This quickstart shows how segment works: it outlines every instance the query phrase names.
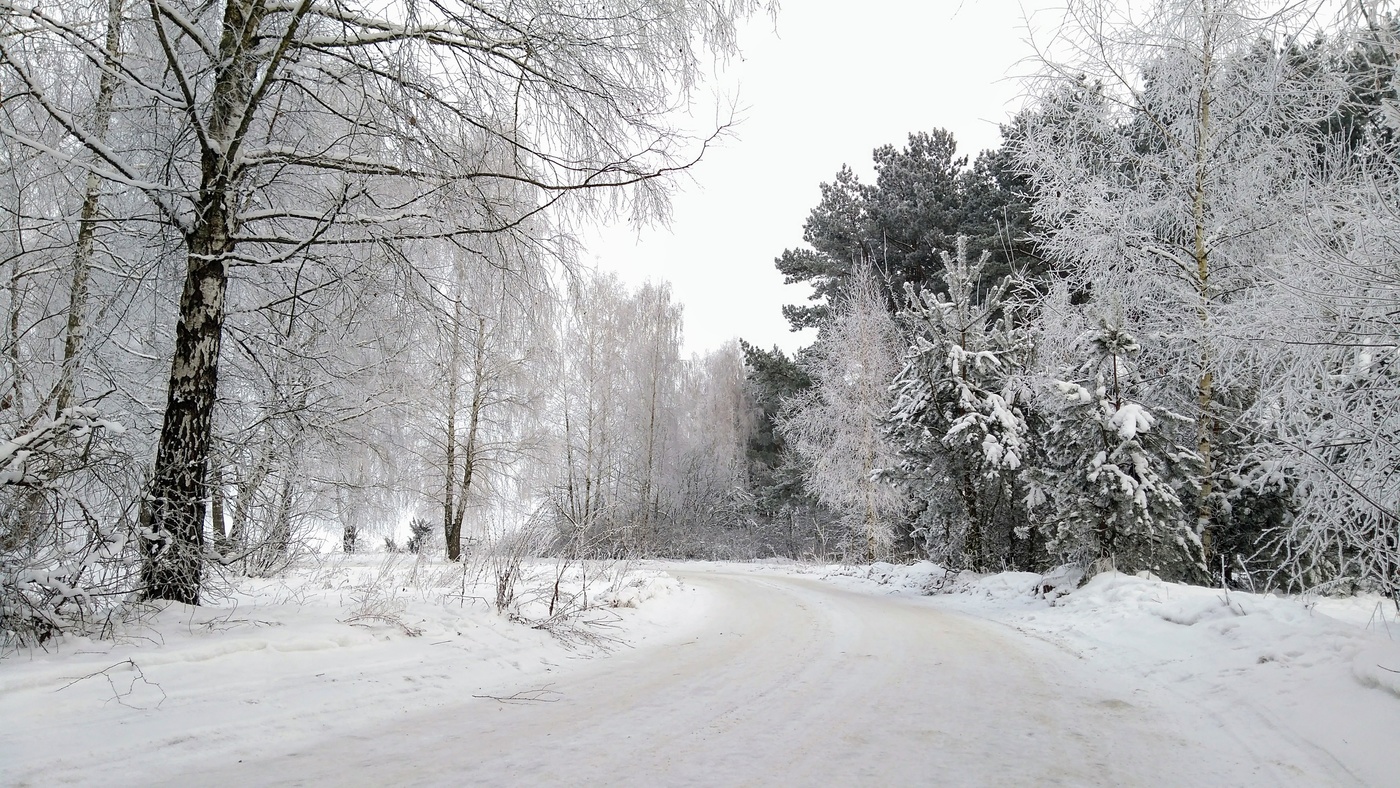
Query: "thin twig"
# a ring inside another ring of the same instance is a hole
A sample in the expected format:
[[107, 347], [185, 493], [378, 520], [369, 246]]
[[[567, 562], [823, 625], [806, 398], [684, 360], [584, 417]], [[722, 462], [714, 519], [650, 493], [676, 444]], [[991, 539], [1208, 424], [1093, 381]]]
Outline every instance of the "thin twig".
[[480, 695], [473, 695], [474, 698], [494, 700], [501, 703], [522, 703], [533, 702], [550, 703], [557, 702], [562, 697], [562, 693], [551, 689], [552, 683], [540, 688], [520, 691], [508, 696]]
[[[114, 696], [110, 700], [115, 700], [121, 705], [138, 710], [159, 709], [168, 696], [159, 685], [146, 679], [143, 672], [133, 660], [127, 659], [95, 672], [72, 680], [53, 691], [60, 692], [81, 682], [99, 676], [106, 678]], [[132, 694], [138, 681], [154, 688], [160, 693], [161, 699], [152, 707], [133, 705], [123, 700]], [[127, 664], [136, 675], [133, 679], [125, 692], [119, 691], [114, 680], [108, 672]]]

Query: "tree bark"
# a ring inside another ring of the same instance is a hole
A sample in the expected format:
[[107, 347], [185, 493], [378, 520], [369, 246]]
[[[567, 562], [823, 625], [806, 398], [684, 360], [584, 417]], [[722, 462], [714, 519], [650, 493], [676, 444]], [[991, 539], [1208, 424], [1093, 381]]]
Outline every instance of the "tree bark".
[[477, 317], [473, 365], [473, 385], [467, 436], [462, 459], [462, 477], [458, 491], [456, 508], [447, 532], [449, 560], [460, 560], [461, 535], [465, 512], [478, 461], [479, 434], [481, 425], [481, 417], [486, 404], [486, 374], [485, 345], [486, 341], [485, 318]]
[[457, 442], [456, 425], [456, 416], [461, 360], [460, 340], [462, 316], [462, 278], [459, 271], [457, 281], [458, 291], [455, 296], [448, 377], [448, 399], [445, 430], [446, 434], [443, 509], [443, 530], [448, 561], [460, 560], [460, 530], [454, 531], [455, 511], [456, 446]]
[[1206, 231], [1206, 210], [1208, 154], [1212, 136], [1211, 118], [1212, 98], [1210, 84], [1213, 68], [1213, 31], [1214, 17], [1208, 2], [1203, 2], [1202, 83], [1198, 99], [1199, 116], [1195, 144], [1196, 161], [1194, 191], [1192, 196], [1193, 242], [1192, 253], [1198, 300], [1198, 318], [1201, 330], [1200, 351], [1201, 368], [1197, 384], [1198, 411], [1197, 418], [1197, 449], [1201, 464], [1201, 481], [1197, 504], [1197, 529], [1201, 542], [1205, 567], [1212, 564], [1214, 527], [1211, 500], [1214, 493], [1216, 415], [1214, 385], [1214, 362], [1210, 333], [1210, 308], [1214, 302], [1210, 282], [1212, 271]]
[[[64, 353], [58, 382], [54, 391], [55, 413], [61, 413], [72, 404], [78, 370], [78, 358], [86, 330], [85, 317], [93, 252], [99, 215], [102, 179], [93, 171], [89, 171], [85, 184], [84, 198], [80, 211], [65, 333]], [[122, 0], [108, 0], [108, 26], [105, 42], [105, 68], [100, 78], [98, 95], [94, 109], [91, 134], [96, 139], [105, 141], [109, 131], [116, 88], [116, 61], [119, 54], [122, 16]]]
[[225, 553], [229, 551], [229, 542], [225, 519], [224, 495], [222, 477], [222, 467], [216, 463], [210, 468], [210, 477], [211, 509], [210, 516], [214, 537], [216, 550]]
[[155, 469], [142, 517], [145, 562], [142, 577], [145, 597], [197, 605], [202, 581], [206, 484], [227, 282], [227, 271], [223, 256], [228, 241], [220, 206], [209, 206], [211, 218], [191, 241], [187, 276], [182, 295], [165, 415], [159, 439]]

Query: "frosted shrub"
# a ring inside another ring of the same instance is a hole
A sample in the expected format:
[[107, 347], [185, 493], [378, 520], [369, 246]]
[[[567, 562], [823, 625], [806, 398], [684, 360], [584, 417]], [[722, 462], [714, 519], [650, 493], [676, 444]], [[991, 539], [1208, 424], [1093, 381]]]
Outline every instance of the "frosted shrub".
[[51, 637], [69, 631], [88, 631], [94, 624], [107, 621], [135, 585], [134, 525], [127, 508], [136, 497], [136, 478], [130, 461], [113, 440], [124, 431], [88, 408], [69, 408], [51, 419], [43, 419], [0, 446], [0, 642], [7, 646], [41, 643]]

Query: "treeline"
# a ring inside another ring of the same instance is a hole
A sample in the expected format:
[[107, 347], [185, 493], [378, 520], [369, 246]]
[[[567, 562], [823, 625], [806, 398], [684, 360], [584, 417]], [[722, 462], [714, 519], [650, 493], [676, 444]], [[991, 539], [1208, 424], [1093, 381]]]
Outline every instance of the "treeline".
[[750, 448], [756, 496], [770, 519], [802, 515], [838, 526], [849, 558], [925, 555], [961, 568], [1034, 570], [1069, 561], [1204, 583], [1318, 589], [1363, 587], [1400, 595], [1400, 223], [1400, 154], [1394, 143], [1396, 26], [1391, 20], [1361, 15], [1321, 32], [1300, 8], [1262, 14], [1252, 4], [1156, 2], [1136, 15], [1101, 4], [1071, 4], [1055, 50], [1080, 53], [1066, 62], [1045, 57], [1025, 108], [1003, 127], [1003, 145], [968, 164], [945, 131], [911, 134], [907, 146], [875, 150], [873, 184], [842, 169], [804, 225], [804, 247], [783, 252], [776, 265], [792, 281], [813, 284], [813, 304], [785, 308], [793, 327], [817, 326], [818, 342], [795, 356], [747, 347], [748, 381], [762, 415]]

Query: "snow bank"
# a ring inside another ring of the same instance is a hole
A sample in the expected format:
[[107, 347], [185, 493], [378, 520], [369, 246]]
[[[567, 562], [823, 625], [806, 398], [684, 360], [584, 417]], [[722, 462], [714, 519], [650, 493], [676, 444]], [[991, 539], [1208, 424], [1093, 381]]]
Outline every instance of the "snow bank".
[[814, 575], [833, 583], [855, 587], [865, 588], [872, 584], [887, 592], [932, 593], [941, 587], [950, 574], [944, 568], [930, 562], [921, 562], [910, 565], [897, 565], [885, 562], [879, 562], [869, 565], [831, 564], [806, 564], [789, 561], [780, 562], [767, 561], [756, 564], [733, 564], [730, 568], [742, 571], [748, 568], [756, 568], [762, 571], [775, 571], [792, 574]]
[[636, 608], [645, 602], [674, 593], [679, 590], [679, 584], [671, 577], [663, 572], [652, 570], [634, 570], [618, 580], [614, 586], [607, 589], [600, 597], [602, 603], [611, 608]]
[[486, 560], [464, 566], [407, 555], [357, 554], [301, 566], [284, 579], [234, 579], [221, 597], [199, 607], [174, 604], [150, 607], [134, 620], [114, 627], [108, 640], [68, 637], [0, 658], [0, 719], [25, 721], [0, 732], [0, 784], [98, 783], [96, 765], [140, 776], [142, 757], [197, 768], [202, 758], [217, 756], [230, 761], [350, 723], [371, 725], [442, 703], [509, 695], [523, 685], [546, 686], [565, 661], [597, 656], [630, 641], [667, 637], [684, 624], [688, 600], [671, 576], [618, 563], [559, 564], [549, 561], [497, 566]]
[[1032, 598], [1037, 594], [1044, 577], [1035, 573], [1007, 572], [985, 575], [969, 572], [962, 572], [944, 589], [946, 593], [956, 593], [991, 600], [1009, 601]]
[[947, 573], [929, 563], [905, 567], [877, 564], [866, 567], [827, 567], [804, 571], [854, 590], [926, 597], [925, 604], [998, 623], [1019, 634], [1050, 643], [1109, 674], [1137, 681], [1143, 693], [1164, 692], [1188, 698], [1246, 749], [1262, 737], [1278, 737], [1327, 751], [1365, 784], [1394, 784], [1397, 773], [1389, 737], [1400, 725], [1400, 628], [1394, 604], [1373, 596], [1333, 599], [1276, 596], [1168, 583], [1154, 577], [1104, 572], [1075, 589], [1079, 578], [1065, 567], [1047, 575], [1013, 572], [991, 574]]

